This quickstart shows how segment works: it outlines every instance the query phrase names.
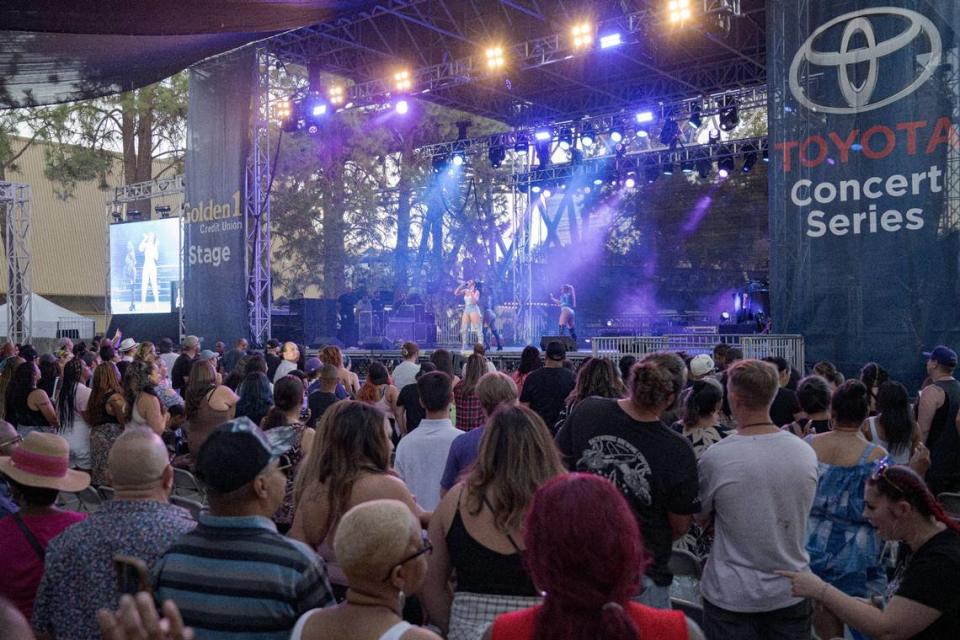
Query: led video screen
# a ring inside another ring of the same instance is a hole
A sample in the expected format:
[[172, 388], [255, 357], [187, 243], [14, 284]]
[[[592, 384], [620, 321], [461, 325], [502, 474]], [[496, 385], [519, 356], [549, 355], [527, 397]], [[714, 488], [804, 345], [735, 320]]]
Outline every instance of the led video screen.
[[161, 219], [110, 225], [110, 298], [112, 314], [169, 313], [175, 306], [176, 285], [180, 280], [180, 218], [167, 218]]

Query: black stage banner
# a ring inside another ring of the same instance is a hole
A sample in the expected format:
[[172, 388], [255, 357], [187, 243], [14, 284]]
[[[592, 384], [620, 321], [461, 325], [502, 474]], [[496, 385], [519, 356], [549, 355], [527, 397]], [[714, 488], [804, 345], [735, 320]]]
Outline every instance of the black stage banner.
[[953, 0], [890, 2], [786, 0], [768, 3], [768, 44], [772, 316], [777, 333], [803, 333], [808, 363], [827, 358], [851, 374], [866, 361], [877, 361], [910, 387], [924, 376], [922, 352], [941, 342], [960, 348], [960, 243], [960, 159], [958, 61], [955, 34], [960, 24], [960, 4]]
[[244, 212], [243, 204], [245, 165], [249, 147], [251, 104], [256, 56], [251, 47], [206, 62], [191, 69], [189, 81], [188, 134], [186, 165], [186, 202], [184, 212], [185, 237], [184, 246], [184, 313], [187, 332], [207, 338], [207, 344], [220, 340], [231, 342], [240, 337], [250, 337], [246, 297]]

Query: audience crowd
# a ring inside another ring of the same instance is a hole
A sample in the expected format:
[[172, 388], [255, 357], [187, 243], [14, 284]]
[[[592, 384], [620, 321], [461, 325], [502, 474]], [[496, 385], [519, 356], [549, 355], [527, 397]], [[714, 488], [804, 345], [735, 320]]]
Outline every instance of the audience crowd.
[[[57, 640], [116, 639], [476, 640], [797, 639], [855, 638], [944, 640], [960, 638], [960, 385], [954, 377], [958, 354], [944, 345], [924, 353], [928, 378], [916, 396], [875, 362], [848, 379], [830, 362], [817, 362], [808, 372], [779, 356], [751, 360], [726, 343], [699, 354], [658, 352], [619, 358], [586, 357], [574, 367], [561, 342], [523, 349], [517, 369], [500, 372], [481, 346], [462, 356], [436, 348], [426, 360], [415, 343], [403, 343], [398, 362], [371, 362], [355, 373], [347, 353], [328, 345], [313, 357], [295, 343], [269, 340], [261, 353], [243, 339], [207, 350], [197, 335], [154, 343], [116, 336], [87, 343], [62, 339], [54, 353], [39, 354], [30, 344], [0, 346], [0, 638]], [[680, 593], [677, 574], [695, 580], [695, 594]]]

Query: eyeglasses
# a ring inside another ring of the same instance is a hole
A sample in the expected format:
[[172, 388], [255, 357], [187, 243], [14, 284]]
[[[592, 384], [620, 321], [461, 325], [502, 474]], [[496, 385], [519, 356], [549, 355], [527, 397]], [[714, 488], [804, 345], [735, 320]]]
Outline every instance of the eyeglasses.
[[418, 551], [393, 565], [388, 572], [384, 580], [389, 580], [393, 569], [419, 557], [422, 555], [428, 555], [432, 553], [433, 547], [426, 535], [426, 532], [422, 532], [422, 546]]
[[4, 441], [0, 441], [0, 449], [7, 447], [12, 445], [21, 443], [23, 440], [23, 436], [18, 434], [13, 438]]
[[892, 465], [889, 460], [889, 458], [883, 458], [876, 463], [870, 477], [873, 482], [878, 482], [882, 481], [886, 483], [902, 495], [906, 495], [906, 492], [892, 479], [888, 475], [888, 471]]

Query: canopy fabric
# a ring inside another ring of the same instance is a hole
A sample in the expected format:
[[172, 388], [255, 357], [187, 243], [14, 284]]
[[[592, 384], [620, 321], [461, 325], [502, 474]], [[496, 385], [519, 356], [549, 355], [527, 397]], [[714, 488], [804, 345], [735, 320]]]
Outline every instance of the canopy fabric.
[[[58, 338], [58, 330], [76, 330], [81, 337], [92, 337], [95, 321], [62, 307], [35, 293], [30, 296], [31, 332], [33, 337], [42, 338]], [[0, 308], [0, 336], [8, 336], [8, 303], [4, 303]]]
[[90, 1], [17, 0], [0, 4], [0, 108], [32, 106], [93, 98], [138, 88], [161, 80], [196, 62], [283, 31], [324, 21], [369, 7], [371, 0], [196, 0], [176, 2], [153, 0], [106, 0]]

